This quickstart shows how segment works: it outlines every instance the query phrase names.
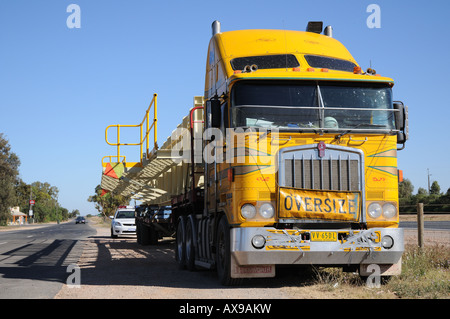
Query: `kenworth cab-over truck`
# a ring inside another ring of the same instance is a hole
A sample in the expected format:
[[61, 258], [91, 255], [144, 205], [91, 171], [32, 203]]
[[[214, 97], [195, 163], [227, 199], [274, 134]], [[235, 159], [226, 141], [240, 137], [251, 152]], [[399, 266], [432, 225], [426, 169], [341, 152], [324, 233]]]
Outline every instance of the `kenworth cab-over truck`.
[[[198, 267], [216, 269], [220, 282], [225, 285], [235, 284], [243, 277], [274, 277], [276, 265], [328, 265], [359, 271], [363, 277], [375, 271], [377, 275], [388, 276], [400, 273], [403, 248], [403, 230], [399, 228], [397, 150], [402, 149], [408, 137], [407, 107], [393, 100], [393, 79], [379, 75], [372, 69], [363, 70], [344, 46], [332, 36], [331, 26], [324, 29], [321, 22], [309, 22], [306, 32], [281, 30], [248, 30], [221, 32], [219, 22], [215, 21], [207, 55], [204, 95], [195, 97], [194, 104], [182, 122], [160, 148], [156, 141], [157, 128], [156, 93], [141, 125], [141, 137], [138, 143], [122, 143], [119, 138], [122, 125], [117, 125], [117, 143], [108, 141], [108, 127], [106, 131], [106, 142], [117, 147], [118, 155], [103, 158], [102, 189], [132, 196], [147, 205], [172, 206], [171, 220], [176, 234], [175, 256], [180, 268], [194, 269]], [[124, 145], [140, 145], [141, 162], [128, 163], [119, 148]], [[154, 148], [150, 151], [150, 130], [154, 130]], [[154, 119], [150, 120], [150, 110], [154, 106]], [[151, 227], [142, 222], [139, 227]]]

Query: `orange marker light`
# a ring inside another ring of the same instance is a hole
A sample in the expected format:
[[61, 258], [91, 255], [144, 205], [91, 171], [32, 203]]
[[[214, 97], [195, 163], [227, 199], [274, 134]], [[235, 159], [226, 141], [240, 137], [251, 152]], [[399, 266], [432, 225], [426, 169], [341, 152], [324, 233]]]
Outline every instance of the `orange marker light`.
[[403, 182], [404, 178], [403, 180], [403, 172], [402, 170], [398, 170], [398, 180], [399, 182]]
[[313, 68], [307, 68], [307, 71], [309, 72], [313, 72], [316, 70]]
[[362, 72], [361, 71], [361, 67], [359, 67], [355, 66], [353, 70], [353, 73], [356, 74], [361, 74]]

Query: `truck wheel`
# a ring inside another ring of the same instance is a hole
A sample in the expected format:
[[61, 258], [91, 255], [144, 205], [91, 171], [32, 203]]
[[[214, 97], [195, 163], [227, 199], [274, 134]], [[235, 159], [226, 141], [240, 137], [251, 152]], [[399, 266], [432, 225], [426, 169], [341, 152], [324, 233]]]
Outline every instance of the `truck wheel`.
[[216, 258], [217, 272], [219, 280], [222, 285], [227, 286], [237, 285], [241, 283], [243, 279], [237, 278], [231, 278], [231, 259], [230, 236], [230, 228], [228, 224], [226, 216], [222, 216], [218, 226], [216, 241], [217, 245], [216, 250]]
[[150, 245], [154, 245], [158, 244], [158, 233], [154, 226], [150, 226], [148, 227], [149, 231], [149, 243]]
[[194, 217], [191, 215], [187, 218], [186, 223], [186, 235], [185, 239], [186, 245], [185, 243], [186, 259], [186, 266], [188, 270], [193, 271], [195, 270], [195, 239], [196, 233], [195, 222]]
[[136, 232], [137, 244], [141, 244], [141, 234], [140, 223], [138, 222], [136, 222]]
[[185, 238], [185, 218], [184, 216], [180, 216], [177, 227], [176, 236], [175, 256], [176, 262], [177, 262], [180, 269], [184, 269], [186, 266], [186, 257]]
[[111, 229], [111, 238], [118, 238], [118, 237], [116, 234], [115, 236], [112, 228]]
[[150, 240], [150, 231], [149, 227], [143, 224], [142, 224], [140, 228], [140, 244], [143, 245], [148, 245], [151, 243]]

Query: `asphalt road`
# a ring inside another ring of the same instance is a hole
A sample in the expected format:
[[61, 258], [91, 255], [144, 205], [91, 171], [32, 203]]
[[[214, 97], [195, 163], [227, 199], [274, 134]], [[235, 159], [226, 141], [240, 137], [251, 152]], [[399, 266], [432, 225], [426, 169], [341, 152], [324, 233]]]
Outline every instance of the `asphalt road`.
[[[450, 230], [450, 221], [424, 221], [424, 226], [425, 230]], [[400, 222], [399, 227], [407, 229], [410, 228], [417, 228], [417, 222], [415, 221], [403, 221], [405, 222]]]
[[0, 233], [0, 299], [52, 298], [56, 295], [71, 273], [67, 272], [69, 264], [75, 264], [81, 255], [85, 243], [84, 239], [96, 234], [96, 230], [87, 224], [76, 224], [72, 222], [51, 225], [31, 226], [24, 226], [19, 230], [4, 231]]

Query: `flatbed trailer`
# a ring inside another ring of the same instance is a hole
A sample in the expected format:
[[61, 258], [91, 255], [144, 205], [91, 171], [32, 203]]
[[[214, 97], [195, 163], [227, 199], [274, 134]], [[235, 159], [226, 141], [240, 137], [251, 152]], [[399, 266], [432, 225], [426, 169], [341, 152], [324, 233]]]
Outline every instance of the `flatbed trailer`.
[[174, 223], [172, 219], [172, 210], [170, 206], [146, 205], [141, 205], [136, 207], [135, 212], [137, 243], [143, 245], [156, 245], [159, 239], [166, 237], [174, 237], [175, 233]]

